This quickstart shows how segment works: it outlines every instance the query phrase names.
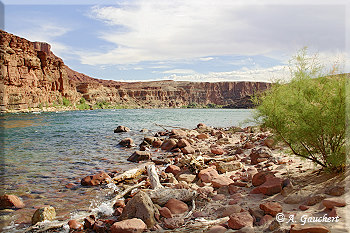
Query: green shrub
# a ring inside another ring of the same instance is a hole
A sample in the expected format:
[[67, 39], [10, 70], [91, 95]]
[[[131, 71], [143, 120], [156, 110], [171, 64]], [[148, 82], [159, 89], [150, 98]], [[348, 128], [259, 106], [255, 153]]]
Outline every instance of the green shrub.
[[62, 104], [65, 106], [70, 106], [71, 104], [71, 103], [67, 98], [63, 97], [62, 98]]
[[337, 75], [330, 76], [323, 73], [324, 68], [320, 65], [316, 57], [310, 58], [307, 54], [307, 49], [303, 48], [290, 62], [290, 68], [292, 79], [288, 84], [277, 83], [269, 90], [256, 96], [254, 102], [259, 105], [255, 119], [265, 127], [272, 129], [277, 138], [286, 143], [294, 154], [310, 160], [324, 168], [335, 171], [343, 170], [346, 164], [345, 145], [345, 85], [346, 79], [345, 75]]
[[83, 96], [79, 101], [80, 104], [85, 104], [86, 102], [85, 98]]

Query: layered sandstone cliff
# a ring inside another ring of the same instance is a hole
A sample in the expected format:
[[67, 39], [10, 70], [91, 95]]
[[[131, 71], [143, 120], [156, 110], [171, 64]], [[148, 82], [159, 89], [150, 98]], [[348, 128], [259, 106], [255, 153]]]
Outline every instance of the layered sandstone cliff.
[[124, 82], [96, 79], [72, 70], [64, 64], [62, 60], [51, 52], [49, 43], [32, 42], [0, 30], [0, 68], [0, 107], [2, 111], [13, 109], [24, 109], [36, 107], [41, 104], [48, 105], [61, 102], [63, 97], [68, 99], [75, 104], [83, 96], [91, 105], [100, 102], [108, 102], [112, 104], [119, 104], [137, 107], [178, 107], [194, 103], [205, 105], [210, 104], [225, 105], [233, 107], [247, 107], [252, 106], [248, 98], [256, 91], [260, 91], [269, 88], [270, 84], [261, 82], [219, 82], [215, 83], [201, 82], [177, 82], [168, 80], [164, 81], [142, 82]]

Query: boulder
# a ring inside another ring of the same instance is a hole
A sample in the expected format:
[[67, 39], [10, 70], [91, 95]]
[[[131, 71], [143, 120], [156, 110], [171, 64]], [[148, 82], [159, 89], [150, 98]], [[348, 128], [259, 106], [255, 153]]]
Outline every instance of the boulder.
[[262, 171], [260, 172], [259, 172], [254, 175], [253, 174], [252, 181], [252, 185], [256, 187], [261, 185], [266, 182], [268, 176], [269, 177], [274, 177], [273, 173], [271, 172], [266, 171]]
[[290, 233], [327, 233], [331, 231], [326, 227], [322, 225], [313, 225], [307, 224], [303, 225], [299, 224], [292, 224], [291, 226]]
[[322, 203], [326, 208], [331, 209], [335, 207], [342, 207], [346, 206], [346, 202], [345, 199], [337, 197], [332, 197], [334, 198], [327, 198], [322, 201]]
[[17, 209], [26, 207], [24, 206], [26, 205], [22, 202], [20, 198], [14, 195], [9, 195], [5, 194], [5, 195], [0, 196], [0, 209], [13, 208]]
[[227, 186], [233, 183], [234, 183], [233, 180], [228, 177], [223, 175], [218, 175], [220, 176], [214, 177], [211, 181], [211, 182], [214, 188], [219, 188], [225, 186]]
[[315, 195], [309, 196], [306, 201], [306, 205], [310, 206], [317, 205], [315, 204], [319, 203], [326, 198], [326, 196], [322, 194], [317, 194]]
[[118, 126], [114, 131], [114, 133], [118, 133], [127, 132], [131, 130], [127, 127], [123, 126]]
[[169, 229], [175, 229], [181, 227], [184, 223], [184, 219], [182, 218], [166, 218], [162, 221], [164, 222], [164, 226]]
[[178, 129], [172, 129], [171, 132], [172, 135], [182, 137], [186, 136], [187, 134], [184, 130]]
[[258, 188], [260, 192], [266, 195], [273, 195], [282, 191], [282, 184], [283, 180], [281, 178], [275, 177], [267, 177], [266, 183], [265, 181], [262, 185], [261, 184]]
[[332, 196], [340, 196], [344, 194], [345, 192], [345, 187], [343, 186], [334, 186], [329, 188], [328, 188], [325, 193]]
[[267, 146], [269, 148], [273, 148], [274, 142], [274, 141], [275, 140], [271, 139], [268, 138], [264, 140], [262, 144], [265, 146]]
[[163, 150], [169, 151], [174, 148], [175, 148], [176, 144], [177, 146], [177, 141], [174, 139], [165, 139], [161, 146], [162, 151]]
[[198, 125], [197, 123], [197, 128], [207, 128], [207, 126], [203, 123], [199, 123]]
[[170, 210], [166, 207], [163, 207], [159, 209], [159, 211], [160, 215], [166, 218], [172, 218], [172, 214]]
[[215, 154], [216, 155], [221, 155], [225, 153], [225, 151], [220, 147], [212, 147], [211, 149], [211, 153]]
[[68, 223], [69, 228], [74, 231], [75, 230], [83, 230], [83, 224], [75, 220], [70, 220]]
[[84, 177], [81, 181], [81, 185], [86, 186], [94, 186], [102, 184], [100, 183], [108, 182], [111, 178], [106, 172], [102, 171], [102, 172], [96, 174], [92, 176], [88, 176]]
[[216, 225], [211, 227], [205, 232], [208, 233], [224, 233], [228, 230], [223, 226], [219, 225]]
[[239, 213], [235, 213], [231, 215], [228, 221], [228, 226], [232, 229], [236, 230], [240, 229], [244, 227], [253, 227], [253, 217], [247, 212], [243, 212]]
[[218, 162], [216, 165], [217, 171], [221, 173], [224, 173], [238, 170], [243, 168], [243, 164], [239, 162], [236, 162], [232, 161], [230, 162]]
[[198, 139], [208, 139], [209, 137], [209, 135], [205, 133], [201, 133], [196, 136]]
[[186, 146], [186, 147], [181, 148], [182, 153], [185, 154], [194, 154], [195, 153], [195, 149], [190, 146]]
[[145, 160], [149, 160], [151, 157], [151, 153], [147, 151], [135, 151], [127, 160], [131, 162], [137, 162]]
[[129, 219], [114, 223], [111, 227], [110, 230], [111, 233], [140, 233], [146, 230], [147, 229], [147, 225], [140, 219], [136, 218], [131, 218], [133, 219]]
[[260, 204], [259, 208], [265, 212], [263, 213], [273, 216], [274, 218], [277, 214], [282, 212], [282, 207], [279, 203], [275, 202], [267, 202]]
[[140, 191], [128, 201], [120, 217], [121, 220], [136, 218], [140, 219], [146, 224], [148, 228], [150, 228], [154, 226], [156, 222], [155, 217], [155, 209], [152, 201], [148, 195], [144, 192]]
[[259, 224], [261, 226], [263, 226], [271, 223], [275, 218], [270, 215], [265, 215], [260, 219]]
[[152, 146], [156, 148], [160, 148], [163, 142], [160, 140], [158, 139], [152, 142]]
[[47, 207], [44, 207], [37, 209], [34, 213], [32, 217], [32, 223], [33, 225], [39, 222], [46, 221], [44, 220], [50, 221], [54, 220], [56, 216], [56, 212], [54, 207], [50, 206], [45, 206]]
[[134, 140], [130, 138], [126, 138], [122, 140], [119, 142], [119, 145], [126, 147], [132, 147], [134, 141], [132, 141]]
[[252, 149], [250, 156], [252, 166], [253, 165], [255, 165], [264, 160], [261, 159], [265, 159], [268, 158], [272, 156], [272, 153], [270, 149], [263, 147], [262, 148], [254, 149]]
[[180, 174], [181, 170], [178, 166], [174, 165], [169, 165], [165, 170], [166, 173], [172, 173], [175, 177], [179, 172]]
[[191, 146], [191, 144], [185, 139], [180, 139], [177, 143], [176, 147], [181, 148], [188, 147], [186, 146]]
[[254, 219], [256, 223], [259, 223], [261, 219], [262, 219], [264, 215], [264, 210], [263, 212], [260, 208], [256, 207], [252, 207], [248, 209], [249, 212]]
[[168, 200], [166, 204], [165, 205], [170, 211], [173, 214], [181, 214], [186, 212], [187, 210], [188, 212], [188, 205], [185, 203], [176, 199], [172, 198], [173, 199]]
[[184, 181], [189, 184], [193, 182], [196, 178], [196, 175], [191, 174], [187, 174], [183, 173], [185, 174], [180, 174], [177, 178], [178, 181], [181, 182], [179, 181]]
[[218, 172], [212, 167], [211, 167], [204, 169], [199, 172], [198, 177], [204, 182], [209, 183], [211, 182], [213, 178], [215, 178], [219, 176]]
[[235, 213], [240, 213], [242, 209], [239, 205], [233, 204], [235, 205], [229, 205], [218, 208], [215, 212], [220, 218], [229, 216]]
[[152, 145], [153, 142], [159, 139], [157, 137], [147, 136], [145, 138], [144, 136], [144, 141], [148, 143], [150, 145]]

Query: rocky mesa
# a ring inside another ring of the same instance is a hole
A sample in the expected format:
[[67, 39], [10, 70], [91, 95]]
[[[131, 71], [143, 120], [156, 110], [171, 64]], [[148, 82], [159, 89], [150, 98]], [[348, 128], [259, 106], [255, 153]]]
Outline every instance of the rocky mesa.
[[102, 102], [133, 107], [161, 108], [168, 107], [179, 107], [193, 103], [204, 105], [210, 104], [223, 105], [232, 108], [244, 108], [253, 107], [249, 97], [255, 92], [266, 90], [272, 84], [261, 82], [194, 82], [166, 80], [162, 81], [140, 82], [124, 82], [96, 79], [75, 71], [66, 66], [61, 58], [54, 55], [49, 44], [42, 42], [32, 42], [4, 31], [0, 30], [0, 54], [1, 58], [0, 65], [0, 111], [21, 110], [45, 105], [50, 106], [62, 103], [63, 98], [68, 99], [74, 106], [83, 96], [90, 105]]

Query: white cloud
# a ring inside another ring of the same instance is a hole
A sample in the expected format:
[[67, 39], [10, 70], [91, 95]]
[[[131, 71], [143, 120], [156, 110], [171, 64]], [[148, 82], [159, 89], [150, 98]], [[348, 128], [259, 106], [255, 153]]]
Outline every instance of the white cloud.
[[175, 69], [171, 70], [164, 71], [161, 73], [168, 74], [192, 74], [197, 73], [193, 70], [189, 69]]
[[209, 61], [215, 59], [212, 57], [202, 57], [204, 58], [199, 58], [200, 61]]
[[[118, 7], [102, 7], [96, 6], [92, 8], [91, 17], [97, 19], [114, 26], [113, 30], [101, 32], [101, 38], [116, 45], [115, 49], [106, 53], [92, 54], [81, 57], [82, 63], [87, 64], [130, 64], [145, 61], [154, 61], [184, 59], [203, 58], [214, 56], [240, 54], [248, 55], [265, 54], [275, 51], [287, 51], [292, 52], [304, 45], [312, 46], [327, 51], [335, 48], [344, 49], [345, 43], [345, 11], [343, 6], [324, 5], [313, 2], [313, 6], [301, 3], [297, 5], [288, 0], [289, 6], [275, 1], [264, 1], [265, 5], [255, 1], [249, 1], [250, 5], [238, 0], [235, 5], [230, 1], [214, 2], [210, 0], [177, 0], [173, 1], [147, 0], [136, 0], [128, 4], [124, 2]], [[265, 3], [275, 3], [275, 5], [269, 5]]]

